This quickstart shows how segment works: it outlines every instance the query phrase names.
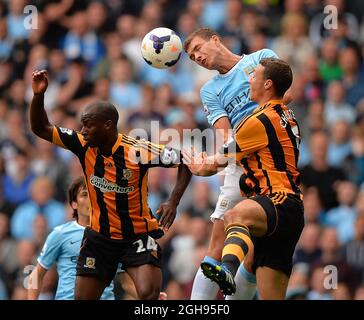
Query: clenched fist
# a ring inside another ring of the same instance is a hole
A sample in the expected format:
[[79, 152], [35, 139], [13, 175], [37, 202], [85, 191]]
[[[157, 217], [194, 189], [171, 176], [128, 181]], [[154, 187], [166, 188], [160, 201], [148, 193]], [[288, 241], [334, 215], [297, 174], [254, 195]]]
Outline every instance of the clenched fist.
[[32, 77], [32, 88], [35, 95], [39, 94], [43, 94], [46, 90], [48, 85], [48, 72], [45, 70], [37, 70], [33, 72]]

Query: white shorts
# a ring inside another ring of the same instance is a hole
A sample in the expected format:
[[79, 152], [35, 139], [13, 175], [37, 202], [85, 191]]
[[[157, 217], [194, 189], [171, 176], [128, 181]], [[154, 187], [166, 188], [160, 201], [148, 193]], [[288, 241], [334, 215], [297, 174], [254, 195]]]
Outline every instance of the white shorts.
[[220, 192], [216, 206], [214, 211], [210, 217], [212, 223], [216, 219], [224, 220], [222, 219], [226, 211], [234, 207], [234, 206], [245, 198], [241, 194], [239, 185], [239, 181], [241, 174], [242, 176], [243, 171], [242, 167], [234, 164], [229, 164], [224, 170], [225, 177], [224, 180], [224, 184], [220, 188]]

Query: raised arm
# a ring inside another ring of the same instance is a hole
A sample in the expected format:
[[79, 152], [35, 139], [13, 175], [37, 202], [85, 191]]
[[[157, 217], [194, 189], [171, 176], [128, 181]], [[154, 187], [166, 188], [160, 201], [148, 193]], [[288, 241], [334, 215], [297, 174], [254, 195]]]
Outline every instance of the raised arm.
[[31, 102], [30, 109], [30, 119], [31, 129], [33, 133], [41, 138], [52, 142], [53, 126], [49, 122], [47, 115], [44, 108], [44, 94], [47, 88], [48, 84], [48, 74], [46, 70], [37, 71], [32, 73], [32, 80], [33, 98]]
[[162, 203], [156, 213], [160, 216], [159, 221], [159, 225], [167, 230], [171, 226], [175, 218], [176, 214], [176, 210], [181, 198], [183, 195], [191, 179], [192, 175], [188, 167], [184, 164], [180, 164], [178, 168], [178, 173], [176, 183], [174, 188], [171, 194], [169, 199], [164, 203]]

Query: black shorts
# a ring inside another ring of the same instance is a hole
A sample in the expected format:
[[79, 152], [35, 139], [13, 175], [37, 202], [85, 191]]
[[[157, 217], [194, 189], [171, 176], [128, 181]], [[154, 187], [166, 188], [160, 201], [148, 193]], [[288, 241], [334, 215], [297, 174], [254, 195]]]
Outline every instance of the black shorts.
[[266, 235], [262, 237], [253, 237], [254, 249], [253, 273], [260, 266], [264, 266], [281, 271], [289, 277], [292, 270], [292, 259], [296, 245], [304, 227], [304, 212], [303, 203], [299, 196], [291, 194], [274, 193], [270, 195], [260, 195], [248, 198], [259, 203], [264, 208], [267, 218], [268, 229]]
[[77, 262], [76, 273], [77, 276], [95, 276], [106, 281], [107, 285], [111, 282], [117, 271], [120, 262], [124, 270], [130, 267], [135, 267], [147, 264], [151, 264], [160, 268], [161, 266], [161, 250], [159, 245], [155, 240], [153, 233], [147, 234], [139, 234], [132, 240], [121, 240], [109, 239], [87, 227], [86, 226], [80, 250], [80, 254]]

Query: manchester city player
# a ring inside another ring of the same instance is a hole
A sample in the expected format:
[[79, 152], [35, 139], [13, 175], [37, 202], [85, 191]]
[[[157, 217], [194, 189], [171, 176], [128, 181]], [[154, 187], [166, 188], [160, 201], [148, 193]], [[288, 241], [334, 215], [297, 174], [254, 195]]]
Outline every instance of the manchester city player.
[[[43, 278], [49, 269], [57, 262], [57, 271], [59, 277], [55, 300], [74, 300], [74, 293], [76, 273], [76, 263], [80, 250], [80, 246], [85, 227], [89, 222], [89, 202], [87, 190], [83, 178], [79, 178], [71, 185], [68, 191], [69, 202], [73, 210], [73, 221], [58, 226], [49, 234], [38, 259], [37, 265], [30, 276], [30, 282], [28, 292], [28, 299], [33, 300], [38, 299], [41, 290]], [[113, 283], [105, 289], [101, 299], [106, 300], [114, 300]]]
[[[256, 108], [257, 104], [250, 100], [249, 79], [262, 58], [278, 57], [271, 49], [264, 49], [250, 54], [236, 55], [223, 45], [217, 32], [208, 28], [200, 28], [191, 33], [184, 42], [184, 49], [192, 61], [209, 70], [216, 70], [220, 73], [214, 77], [201, 88], [200, 95], [208, 122], [219, 132], [223, 132], [225, 143], [231, 135], [229, 131]], [[225, 238], [223, 217], [225, 212], [235, 206], [242, 199], [239, 186], [239, 178], [243, 172], [240, 167], [233, 164], [225, 168], [225, 177], [215, 209], [211, 216], [213, 227], [209, 247], [204, 261], [216, 263], [220, 261]], [[256, 283], [255, 276], [250, 272], [253, 252], [250, 252], [236, 274], [235, 281], [237, 288], [236, 294], [227, 299], [252, 299], [256, 291]], [[192, 300], [206, 299], [211, 300], [215, 298], [219, 288], [216, 283], [212, 282], [203, 275], [200, 267], [195, 277], [191, 296]], [[285, 95], [285, 104], [291, 100]]]

